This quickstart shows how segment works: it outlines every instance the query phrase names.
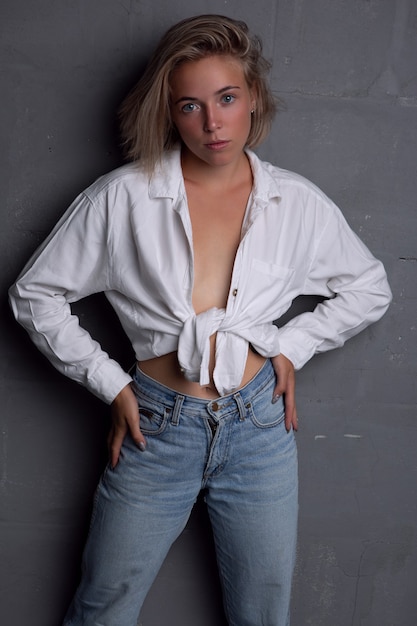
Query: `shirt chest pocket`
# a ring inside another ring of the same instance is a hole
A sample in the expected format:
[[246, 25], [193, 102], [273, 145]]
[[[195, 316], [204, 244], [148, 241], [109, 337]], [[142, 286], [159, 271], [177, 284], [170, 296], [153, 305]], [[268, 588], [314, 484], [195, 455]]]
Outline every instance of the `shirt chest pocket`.
[[293, 280], [295, 272], [294, 268], [281, 266], [263, 261], [259, 259], [253, 259], [251, 265], [249, 279], [249, 288], [253, 297], [261, 296], [267, 292], [272, 291], [276, 297], [288, 290]]

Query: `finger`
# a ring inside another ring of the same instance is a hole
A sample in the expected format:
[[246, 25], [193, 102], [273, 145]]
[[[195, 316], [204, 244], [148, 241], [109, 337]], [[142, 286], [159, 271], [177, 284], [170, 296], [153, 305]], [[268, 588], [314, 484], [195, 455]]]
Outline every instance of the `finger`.
[[127, 421], [130, 433], [131, 436], [134, 442], [141, 451], [144, 451], [146, 447], [146, 440], [142, 433], [140, 429], [140, 418], [139, 415], [136, 419]]
[[283, 395], [284, 393], [288, 391], [288, 387], [295, 384], [294, 369], [292, 363], [283, 355], [281, 354], [271, 360], [275, 371], [276, 377], [276, 383], [274, 391], [274, 397]]
[[146, 446], [146, 441], [140, 429], [140, 415], [138, 406], [136, 400], [132, 407], [130, 411], [126, 411], [124, 419], [124, 424], [126, 428], [126, 433], [128, 429], [130, 434], [130, 435], [135, 444], [143, 451]]
[[294, 430], [298, 430], [298, 421], [295, 397], [295, 377], [294, 375], [290, 370], [283, 380], [281, 376], [281, 383], [278, 381], [274, 391], [274, 400], [278, 395], [282, 395], [284, 400], [285, 414], [285, 425], [288, 432], [293, 428]]
[[273, 398], [277, 399], [283, 395], [287, 390], [288, 384], [288, 374], [280, 373], [280, 374], [281, 375], [277, 376], [277, 381], [274, 390], [273, 394]]
[[292, 423], [293, 430], [297, 432], [298, 430], [298, 415], [296, 407], [293, 414]]
[[113, 468], [117, 465], [124, 440], [129, 430], [132, 439], [137, 447], [143, 452], [146, 448], [146, 441], [139, 427], [139, 416], [136, 418], [126, 418], [123, 427], [114, 423], [109, 435], [109, 451], [110, 461]]
[[286, 412], [286, 417], [287, 421], [286, 425], [288, 431], [291, 430], [291, 426], [294, 430], [298, 430], [298, 418], [296, 406], [295, 391], [295, 377], [296, 376], [292, 375], [289, 377], [287, 389], [285, 396]]
[[109, 446], [110, 463], [113, 470], [115, 468], [119, 460], [120, 453], [124, 438], [126, 434], [126, 430], [118, 428], [113, 428], [111, 432]]
[[285, 407], [285, 426], [288, 433], [292, 429], [296, 432], [298, 429], [298, 419], [297, 410], [295, 404], [293, 403], [288, 404], [285, 397], [284, 399]]
[[113, 427], [110, 437], [110, 456], [112, 465], [116, 466], [125, 435], [129, 432], [133, 441], [142, 452], [146, 447], [146, 441], [142, 434], [139, 424], [140, 420], [139, 410], [137, 400], [130, 385], [126, 385], [119, 393], [113, 401], [111, 407]]

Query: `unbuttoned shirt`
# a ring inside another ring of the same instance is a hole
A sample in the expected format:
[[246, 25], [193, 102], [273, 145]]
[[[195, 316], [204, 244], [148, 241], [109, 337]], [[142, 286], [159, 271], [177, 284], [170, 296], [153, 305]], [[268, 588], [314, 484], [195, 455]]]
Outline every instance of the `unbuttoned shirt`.
[[[10, 291], [11, 304], [15, 315], [38, 347], [62, 373], [84, 385], [109, 404], [131, 378], [80, 325], [78, 317], [72, 314], [70, 304], [96, 292], [104, 292], [117, 314], [140, 362], [176, 351], [186, 379], [205, 385], [209, 382], [209, 339], [216, 332], [214, 383], [220, 395], [226, 395], [239, 387], [243, 376], [249, 344], [265, 358], [283, 353], [299, 369], [316, 353], [340, 346], [348, 339], [382, 316], [388, 306], [391, 296], [384, 269], [350, 228], [338, 208], [314, 185], [302, 177], [262, 161], [252, 151], [247, 151], [253, 174], [253, 187], [244, 218], [240, 242], [236, 255], [225, 309], [212, 308], [197, 315], [193, 309], [193, 245], [192, 230], [180, 160], [180, 148], [165, 153], [151, 178], [137, 162], [123, 166], [100, 178], [77, 197], [51, 234], [31, 259]], [[288, 310], [294, 298], [302, 294], [323, 296], [325, 300], [312, 311], [300, 314], [280, 328], [274, 323]]]

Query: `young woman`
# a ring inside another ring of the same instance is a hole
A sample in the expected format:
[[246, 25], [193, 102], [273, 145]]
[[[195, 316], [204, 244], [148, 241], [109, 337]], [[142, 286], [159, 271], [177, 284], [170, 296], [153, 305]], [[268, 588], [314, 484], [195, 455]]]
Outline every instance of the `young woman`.
[[[266, 136], [276, 107], [264, 77], [268, 68], [258, 40], [250, 36], [244, 23], [212, 14], [188, 19], [172, 27], [162, 39], [145, 73], [121, 109], [122, 129], [132, 162], [100, 178], [77, 198], [48, 239], [29, 263], [10, 292], [13, 311], [38, 346], [60, 371], [83, 384], [111, 406], [110, 462], [97, 489], [90, 532], [84, 555], [82, 580], [66, 618], [65, 625], [135, 626], [141, 605], [173, 541], [183, 530], [199, 492], [203, 489], [213, 529], [227, 618], [231, 626], [288, 626], [297, 526], [297, 462], [294, 435], [297, 425], [293, 373], [316, 353], [336, 347], [383, 315], [391, 298], [383, 267], [351, 231], [337, 208], [321, 191], [301, 177], [259, 160], [251, 150]], [[82, 329], [69, 304], [99, 290], [106, 293], [132, 343], [138, 362], [133, 379]], [[300, 294], [317, 294], [326, 298], [313, 312], [301, 314], [281, 328], [273, 324]]]

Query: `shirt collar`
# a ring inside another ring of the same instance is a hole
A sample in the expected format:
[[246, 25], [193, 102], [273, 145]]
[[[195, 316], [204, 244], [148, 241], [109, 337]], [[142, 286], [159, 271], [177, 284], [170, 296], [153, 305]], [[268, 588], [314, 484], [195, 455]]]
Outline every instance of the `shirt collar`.
[[161, 159], [157, 164], [149, 182], [149, 192], [150, 198], [171, 198], [175, 200], [185, 192], [184, 182], [182, 173], [180, 156], [181, 150], [179, 144], [171, 150], [164, 152]]
[[[181, 196], [185, 195], [185, 189], [181, 166], [181, 147], [178, 145], [171, 150], [165, 152], [150, 179], [149, 184], [149, 194], [151, 198], [155, 198], [162, 197], [171, 198], [175, 201]], [[261, 161], [257, 155], [252, 151], [247, 148], [246, 152], [249, 159], [253, 174], [254, 181], [252, 194], [253, 202], [253, 206], [256, 213], [266, 207], [272, 198], [280, 198], [279, 180], [272, 175], [272, 166], [268, 163]]]
[[252, 200], [249, 212], [246, 218], [243, 230], [245, 232], [254, 221], [259, 214], [270, 204], [272, 199], [277, 199], [281, 198], [279, 179], [273, 175], [273, 166], [266, 162], [260, 160], [258, 156], [251, 150], [245, 150], [249, 159], [253, 175], [253, 181]]

